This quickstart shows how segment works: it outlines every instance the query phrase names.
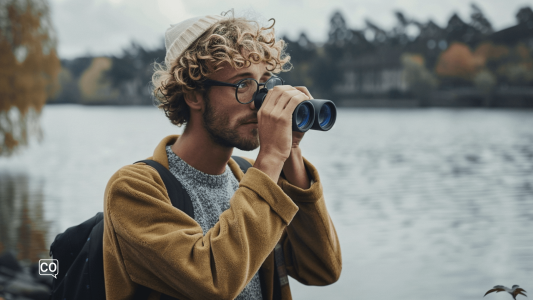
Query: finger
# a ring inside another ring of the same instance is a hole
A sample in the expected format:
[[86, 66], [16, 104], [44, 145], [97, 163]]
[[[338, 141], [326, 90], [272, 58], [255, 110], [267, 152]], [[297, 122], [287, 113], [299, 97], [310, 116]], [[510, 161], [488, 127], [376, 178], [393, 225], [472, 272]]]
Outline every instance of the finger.
[[267, 115], [270, 114], [273, 109], [275, 105], [276, 100], [286, 88], [283, 88], [283, 86], [277, 86], [270, 90], [269, 90], [267, 94], [264, 99], [260, 109], [259, 108], [258, 114], [263, 114]]
[[270, 102], [269, 107], [266, 109], [274, 116], [280, 116], [286, 104], [290, 99], [291, 98], [301, 92], [291, 87], [290, 88], [290, 89], [285, 88], [279, 95], [274, 105], [274, 100], [273, 98], [269, 100]]
[[271, 110], [277, 114], [281, 114], [282, 112], [290, 101], [294, 101], [294, 97], [298, 96], [302, 96], [306, 98], [307, 98], [307, 96], [301, 92], [295, 89], [291, 90], [288, 90], [283, 92], [280, 96], [273, 110]]
[[[278, 102], [280, 98], [279, 98], [284, 92], [292, 90], [297, 91], [298, 89], [292, 86], [288, 85], [279, 85], [281, 86], [276, 86], [267, 94], [268, 100], [271, 104], [276, 105]], [[265, 103], [267, 101], [266, 97], [265, 99]], [[274, 98], [274, 101], [270, 100]]]
[[302, 102], [308, 100], [308, 96], [302, 93], [300, 93], [300, 94], [293, 97], [291, 99], [287, 104], [284, 110], [283, 111], [283, 117], [292, 118], [292, 115], [296, 107]]
[[[304, 100], [303, 101], [308, 100], [310, 99], [309, 96], [302, 92], [298, 92], [300, 93], [296, 95], [302, 95]], [[286, 106], [289, 102], [288, 101], [284, 108], [286, 108]], [[300, 102], [299, 100], [298, 104], [302, 102], [301, 100]]]
[[310, 98], [308, 99], [314, 99], [308, 90], [307, 87], [303, 86], [296, 86], [293, 88], [297, 89], [305, 94]]
[[262, 107], [264, 106], [268, 108], [269, 111], [274, 107], [278, 99], [284, 91], [291, 90], [289, 89], [294, 89], [293, 87], [286, 85], [288, 86], [276, 86], [272, 89], [268, 91], [267, 95], [264, 100]]
[[296, 91], [297, 93], [288, 99], [287, 103], [285, 105], [285, 99], [281, 99], [277, 106], [273, 109], [270, 115], [273, 119], [275, 119], [277, 123], [289, 125], [292, 124], [292, 115], [296, 106], [302, 102], [308, 99], [308, 96], [302, 93], [303, 92]]

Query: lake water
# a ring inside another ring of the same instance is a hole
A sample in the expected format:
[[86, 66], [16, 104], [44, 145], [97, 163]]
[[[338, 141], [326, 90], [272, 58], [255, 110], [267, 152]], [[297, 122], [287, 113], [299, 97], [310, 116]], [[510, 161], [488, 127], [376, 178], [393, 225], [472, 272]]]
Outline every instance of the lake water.
[[[308, 287], [290, 280], [294, 299], [425, 299], [480, 299], [493, 286], [518, 284], [528, 291], [533, 289], [533, 111], [469, 109], [340, 109], [336, 126], [329, 133], [308, 131], [301, 145], [304, 155], [317, 167], [322, 178], [328, 209], [336, 226], [342, 247], [343, 270], [339, 282], [326, 287]], [[158, 142], [166, 135], [180, 133], [181, 129], [170, 124], [161, 112], [152, 107], [90, 107], [63, 105], [44, 107], [41, 122], [45, 137], [41, 143], [33, 142], [16, 156], [0, 159], [0, 248], [17, 248], [19, 257], [34, 260], [45, 255], [51, 241], [56, 234], [102, 211], [103, 194], [108, 179], [120, 167], [150, 156]], [[507, 293], [492, 293], [485, 299], [511, 299]], [[243, 152], [235, 150], [234, 154], [255, 158], [258, 152]]]

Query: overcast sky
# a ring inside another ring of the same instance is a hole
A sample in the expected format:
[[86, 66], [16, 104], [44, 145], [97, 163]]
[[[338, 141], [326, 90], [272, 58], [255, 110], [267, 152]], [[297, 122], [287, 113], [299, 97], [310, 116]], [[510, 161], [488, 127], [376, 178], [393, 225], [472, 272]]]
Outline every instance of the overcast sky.
[[[164, 33], [170, 24], [176, 23], [191, 17], [210, 14], [216, 14], [234, 8], [237, 15], [252, 14], [264, 19], [275, 18], [278, 36], [285, 34], [294, 39], [304, 30], [312, 41], [321, 42], [326, 41], [330, 16], [338, 9], [343, 13], [349, 28], [357, 29], [363, 27], [366, 17], [385, 29], [391, 28], [396, 22], [393, 11], [400, 10], [408, 17], [424, 22], [432, 18], [439, 26], [445, 26], [451, 15], [455, 12], [465, 21], [470, 21], [470, 2], [459, 0], [343, 0], [269, 0], [257, 1], [233, 0], [229, 1], [211, 0], [50, 0], [52, 18], [59, 38], [59, 54], [61, 58], [71, 58], [87, 54], [96, 55], [118, 55], [134, 40], [144, 46], [152, 48], [162, 45]], [[531, 5], [531, 1], [517, 0], [485, 0], [476, 2], [497, 30], [514, 25], [516, 12], [523, 6]]]

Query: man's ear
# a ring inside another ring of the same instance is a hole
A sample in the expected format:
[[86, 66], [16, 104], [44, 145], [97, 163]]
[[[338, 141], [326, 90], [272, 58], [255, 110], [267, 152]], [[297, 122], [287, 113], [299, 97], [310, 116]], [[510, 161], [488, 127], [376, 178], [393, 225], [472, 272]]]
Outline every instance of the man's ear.
[[201, 111], [204, 107], [204, 102], [203, 98], [202, 93], [195, 91], [187, 93], [184, 95], [184, 99], [187, 104], [191, 110], [199, 110]]

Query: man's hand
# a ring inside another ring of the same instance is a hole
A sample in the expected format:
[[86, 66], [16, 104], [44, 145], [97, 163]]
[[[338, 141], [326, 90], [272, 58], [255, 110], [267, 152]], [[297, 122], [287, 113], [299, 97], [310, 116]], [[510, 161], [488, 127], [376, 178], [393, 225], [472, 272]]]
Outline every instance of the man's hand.
[[306, 100], [310, 99], [308, 95], [301, 90], [287, 85], [283, 86], [277, 86], [270, 90], [266, 96], [261, 108], [258, 112], [258, 130], [260, 142], [260, 151], [254, 166], [264, 172], [275, 182], [277, 182], [285, 161], [291, 154], [291, 150], [295, 142], [297, 147], [304, 134], [294, 134], [292, 130], [292, 115], [297, 105]]

